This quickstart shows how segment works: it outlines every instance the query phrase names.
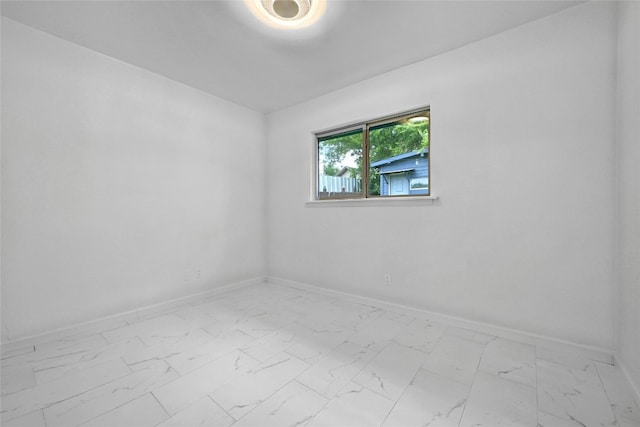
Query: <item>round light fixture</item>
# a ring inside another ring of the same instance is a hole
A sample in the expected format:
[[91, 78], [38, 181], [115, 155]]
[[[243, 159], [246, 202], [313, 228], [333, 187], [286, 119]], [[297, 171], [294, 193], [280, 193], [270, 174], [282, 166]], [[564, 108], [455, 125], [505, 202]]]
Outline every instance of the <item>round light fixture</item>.
[[283, 29], [296, 29], [306, 27], [312, 24], [318, 20], [324, 12], [326, 8], [326, 0], [245, 0], [252, 13], [265, 23], [273, 27]]
[[418, 123], [427, 121], [430, 119], [426, 116], [416, 116], [408, 119], [409, 122], [412, 123]]

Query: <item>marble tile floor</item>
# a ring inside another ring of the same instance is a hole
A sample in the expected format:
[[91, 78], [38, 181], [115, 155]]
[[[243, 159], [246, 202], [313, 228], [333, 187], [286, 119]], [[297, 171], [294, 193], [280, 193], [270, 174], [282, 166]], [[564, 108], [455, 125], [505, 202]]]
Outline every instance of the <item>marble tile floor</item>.
[[91, 330], [35, 346], [16, 348], [2, 355], [1, 426], [181, 426], [332, 426], [489, 426], [573, 427], [586, 426], [640, 426], [640, 409], [619, 369], [574, 350], [535, 346], [454, 327], [360, 303], [295, 288], [266, 284], [240, 288], [129, 322], [114, 323], [102, 330]]

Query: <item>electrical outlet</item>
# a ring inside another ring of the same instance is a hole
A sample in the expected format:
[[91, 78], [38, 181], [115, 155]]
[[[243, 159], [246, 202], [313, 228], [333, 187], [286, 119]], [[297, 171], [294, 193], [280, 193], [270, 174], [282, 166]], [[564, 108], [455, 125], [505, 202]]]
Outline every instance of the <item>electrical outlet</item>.
[[189, 268], [184, 271], [183, 276], [185, 282], [189, 282], [199, 280], [201, 279], [201, 270], [200, 266], [194, 266], [190, 268]]
[[387, 286], [391, 286], [391, 275], [392, 274], [388, 273], [384, 276], [385, 281], [385, 285]]

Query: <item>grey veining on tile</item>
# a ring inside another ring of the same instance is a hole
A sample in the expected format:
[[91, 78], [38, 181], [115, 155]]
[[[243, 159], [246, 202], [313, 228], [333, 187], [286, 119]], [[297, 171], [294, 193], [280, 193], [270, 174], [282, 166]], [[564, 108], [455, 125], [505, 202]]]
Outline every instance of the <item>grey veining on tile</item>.
[[145, 344], [150, 345], [166, 343], [185, 338], [185, 334], [191, 330], [190, 323], [181, 317], [173, 313], [168, 313], [136, 322], [125, 326], [107, 331], [102, 334], [109, 343], [113, 343], [136, 337], [139, 337]]
[[316, 329], [308, 327], [306, 333], [299, 335], [299, 338], [285, 351], [309, 363], [313, 363], [345, 341], [348, 337], [352, 335], [351, 331], [329, 325], [329, 327]]
[[40, 361], [34, 364], [34, 372], [38, 384], [42, 384], [60, 378], [74, 374], [74, 373], [113, 359], [117, 359], [128, 353], [142, 350], [146, 345], [139, 339], [136, 337], [130, 339], [101, 347], [79, 351], [64, 356]]
[[108, 412], [135, 399], [176, 378], [179, 375], [163, 362], [159, 362], [157, 365], [138, 371], [114, 381], [112, 381], [44, 408], [45, 419], [48, 427], [58, 426], [62, 427], [70, 425], [83, 423]]
[[599, 362], [594, 362], [600, 378], [602, 382], [612, 408], [617, 419], [620, 424], [624, 422], [640, 425], [640, 409], [639, 405], [632, 396], [633, 396], [631, 388], [627, 383], [621, 370], [611, 365]]
[[124, 426], [147, 427], [152, 427], [168, 418], [167, 414], [155, 398], [149, 393], [147, 393], [114, 409], [83, 424], [82, 427], [103, 427]]
[[121, 359], [115, 359], [62, 378], [45, 384], [7, 395], [2, 398], [2, 422], [27, 414], [38, 409], [49, 408], [59, 402], [68, 400], [101, 385], [128, 375], [130, 371]]
[[446, 327], [430, 321], [422, 319], [415, 319], [402, 330], [399, 334], [395, 336], [394, 340], [400, 344], [412, 348], [428, 353], [432, 351], [440, 340], [446, 331]]
[[468, 427], [477, 426], [496, 427], [500, 426], [511, 427], [536, 427], [537, 423], [536, 394], [535, 388], [502, 378], [496, 375], [483, 372], [478, 372], [472, 387], [460, 426]]
[[260, 338], [253, 341], [246, 345], [241, 347], [242, 351], [258, 361], [263, 362], [293, 346], [299, 338], [310, 332], [305, 328], [294, 324], [287, 327], [283, 327]]
[[538, 422], [537, 427], [577, 427], [580, 425], [572, 421], [565, 420], [543, 412], [538, 411]]
[[391, 400], [355, 383], [348, 383], [306, 426], [311, 427], [325, 426], [327, 427], [344, 426], [359, 426], [366, 427], [381, 424], [392, 407], [394, 402]]
[[287, 353], [281, 353], [256, 366], [244, 374], [239, 376], [210, 394], [211, 398], [237, 420], [259, 405], [274, 393], [309, 367], [307, 363]]
[[421, 369], [396, 404], [384, 423], [383, 427], [410, 426], [451, 427], [457, 427], [465, 407], [470, 387], [425, 370]]
[[286, 286], [265, 283], [236, 289], [170, 307], [52, 336], [37, 345], [18, 345], [2, 354], [1, 425], [6, 426], [53, 427], [86, 425], [127, 427], [142, 426], [219, 427], [242, 426], [382, 426], [387, 427], [438, 426], [536, 426], [540, 427], [591, 426], [640, 427], [637, 403], [621, 370], [609, 364], [612, 358], [597, 352], [586, 352], [564, 345], [547, 347], [530, 345], [393, 311], [363, 303]]
[[276, 427], [297, 426], [304, 425], [312, 419], [327, 403], [327, 399], [317, 393], [295, 381], [291, 381], [277, 392], [272, 395], [252, 411], [245, 416], [239, 419], [234, 425], [236, 427], [250, 427], [254, 426], [267, 427], [271, 426]]
[[197, 329], [176, 337], [168, 342], [156, 343], [156, 344], [139, 348], [132, 346], [124, 352], [122, 358], [127, 364], [132, 371], [136, 371], [163, 360], [186, 353], [190, 350], [201, 346], [214, 339], [213, 336], [201, 330]]
[[397, 315], [389, 312], [384, 312], [379, 316], [364, 325], [365, 326], [357, 330], [357, 332], [349, 338], [349, 340], [364, 347], [379, 351], [401, 332], [406, 326], [402, 319], [398, 319]]
[[220, 427], [227, 427], [233, 424], [235, 420], [230, 416], [218, 405], [207, 396], [205, 396], [191, 405], [185, 408], [170, 418], [158, 425], [158, 427], [183, 427], [187, 426], [200, 427], [209, 427], [213, 426]]
[[170, 382], [156, 389], [153, 393], [170, 415], [174, 414], [194, 403], [238, 376], [243, 374], [257, 364], [255, 360], [237, 349], [229, 354]]
[[24, 346], [5, 351], [3, 350], [0, 356], [1, 361], [2, 360], [30, 353], [35, 352], [35, 346], [33, 345], [27, 345], [29, 346]]
[[357, 345], [348, 341], [341, 344], [298, 377], [299, 381], [314, 390], [327, 397], [333, 397], [350, 382], [353, 377], [372, 359], [378, 354], [374, 351]]
[[353, 381], [395, 401], [399, 398], [414, 377], [420, 367], [424, 362], [426, 354], [417, 350], [406, 347], [395, 343], [391, 343], [380, 352], [358, 375], [354, 377]]
[[480, 363], [479, 370], [491, 374], [532, 387], [536, 386], [535, 346], [524, 344], [509, 340], [498, 338], [487, 343]]
[[46, 427], [44, 416], [42, 409], [40, 409], [30, 413], [3, 423], [2, 422], [2, 426], [7, 427]]
[[163, 359], [168, 363], [180, 374], [184, 375], [192, 371], [224, 356], [246, 345], [255, 340], [255, 339], [238, 330], [232, 330], [225, 333], [221, 333], [209, 340], [196, 346], [194, 346], [169, 356]]
[[590, 426], [616, 426], [616, 419], [610, 406], [603, 386], [596, 371], [595, 367], [591, 364], [583, 369], [577, 369], [540, 359], [537, 362], [537, 389], [539, 409], [544, 412], [564, 419]]
[[53, 363], [59, 359], [64, 359], [71, 355], [81, 352], [94, 350], [109, 344], [101, 334], [93, 334], [87, 335], [81, 334], [74, 338], [57, 339], [34, 346], [35, 351], [22, 353], [2, 360], [2, 367], [14, 366], [24, 364], [35, 364], [40, 362]]
[[590, 369], [593, 361], [596, 361], [609, 364], [613, 364], [613, 359], [612, 355], [605, 355], [600, 352], [583, 350], [578, 351], [574, 348], [564, 344], [557, 344], [552, 348], [542, 345], [537, 346], [536, 350], [537, 358], [548, 361], [571, 367], [572, 369], [583, 370]]
[[433, 351], [427, 357], [423, 367], [432, 372], [436, 373], [463, 384], [471, 384], [475, 376], [484, 349], [484, 345], [475, 341], [471, 341], [452, 336], [445, 335]]

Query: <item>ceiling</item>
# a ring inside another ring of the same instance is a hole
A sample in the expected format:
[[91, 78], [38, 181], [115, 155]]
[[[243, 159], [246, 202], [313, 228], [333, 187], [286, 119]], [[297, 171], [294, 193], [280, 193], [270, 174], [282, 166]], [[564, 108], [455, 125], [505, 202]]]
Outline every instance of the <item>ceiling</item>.
[[311, 28], [283, 31], [266, 27], [250, 14], [243, 1], [1, 1], [2, 15], [51, 34], [255, 110], [269, 112], [281, 109], [377, 75], [473, 42], [576, 5], [581, 1], [482, 1], [382, 1], [328, 0], [327, 11], [320, 21]]

